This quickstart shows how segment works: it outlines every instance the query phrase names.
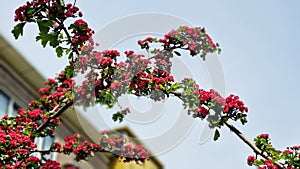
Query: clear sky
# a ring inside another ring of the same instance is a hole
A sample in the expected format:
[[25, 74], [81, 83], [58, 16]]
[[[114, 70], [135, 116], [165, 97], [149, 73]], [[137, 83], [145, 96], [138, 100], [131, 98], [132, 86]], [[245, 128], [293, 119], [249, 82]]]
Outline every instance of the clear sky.
[[[265, 1], [255, 0], [251, 1], [223, 0], [200, 1], [196, 0], [188, 0], [179, 2], [167, 0], [163, 1], [156, 0], [148, 1], [135, 0], [125, 1], [112, 0], [103, 2], [76, 0], [90, 26], [96, 30], [96, 32], [113, 21], [133, 14], [149, 12], [168, 14], [181, 18], [196, 26], [204, 26], [215, 41], [219, 42], [223, 51], [219, 57], [224, 71], [226, 86], [226, 95], [233, 93], [239, 95], [249, 108], [249, 123], [245, 126], [238, 126], [243, 133], [251, 139], [261, 133], [270, 133], [274, 146], [281, 148], [291, 145], [300, 145], [299, 127], [300, 111], [298, 111], [300, 90], [299, 46], [300, 32], [300, 2], [296, 0], [280, 1], [281, 0]], [[221, 137], [216, 143], [211, 139], [204, 144], [199, 145], [199, 139], [203, 123], [198, 119], [190, 131], [180, 144], [174, 145], [170, 151], [157, 155], [167, 169], [196, 168], [194, 169], [207, 168], [217, 169], [222, 168], [249, 168], [246, 163], [246, 158], [252, 152], [248, 147], [226, 128], [221, 129]], [[3, 2], [0, 8], [1, 12], [0, 17], [1, 22], [0, 32], [32, 65], [46, 77], [55, 75], [66, 64], [66, 58], [56, 59], [52, 50], [42, 48], [36, 43], [33, 34], [37, 33], [34, 27], [28, 26], [20, 40], [15, 41], [10, 33], [13, 26], [14, 9], [24, 2], [20, 0]], [[136, 135], [142, 138], [153, 137], [165, 134], [162, 130], [166, 130], [174, 124], [177, 119], [182, 116], [169, 114], [174, 112], [165, 112], [160, 117], [163, 122], [144, 124], [133, 124], [127, 122]], [[158, 27], [162, 23], [153, 23]], [[150, 149], [154, 149], [151, 145], [147, 145]], [[118, 126], [115, 124], [108, 124], [112, 126]], [[110, 116], [104, 118], [110, 119]]]

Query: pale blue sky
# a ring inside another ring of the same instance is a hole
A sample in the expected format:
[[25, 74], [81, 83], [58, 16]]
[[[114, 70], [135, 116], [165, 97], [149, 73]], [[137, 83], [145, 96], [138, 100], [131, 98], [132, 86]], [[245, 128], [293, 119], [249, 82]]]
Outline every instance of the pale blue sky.
[[[190, 0], [180, 2], [155, 0], [151, 1], [132, 0], [128, 1], [118, 1], [114, 0], [105, 2], [77, 0], [78, 6], [82, 9], [85, 18], [96, 31], [116, 19], [137, 13], [154, 12], [169, 14], [180, 17], [197, 26], [204, 26], [215, 41], [219, 42], [223, 51], [219, 57], [223, 66], [226, 82], [226, 94], [234, 93], [240, 96], [249, 108], [249, 123], [245, 126], [240, 126], [241, 131], [251, 139], [257, 135], [265, 132], [270, 133], [274, 145], [281, 149], [289, 145], [300, 144], [299, 126], [300, 112], [298, 108], [300, 91], [300, 69], [298, 65], [300, 61], [299, 53], [300, 25], [300, 2], [296, 0], [281, 1], [277, 0], [271, 1], [247, 1], [229, 0], [225, 1], [219, 0], [204, 1]], [[187, 137], [170, 151], [158, 157], [167, 169], [196, 168], [194, 169], [207, 168], [217, 169], [222, 168], [249, 168], [246, 163], [246, 157], [252, 153], [250, 149], [226, 128], [221, 130], [221, 138], [216, 142], [209, 140], [206, 144], [198, 145], [200, 132], [203, 126], [198, 120]], [[55, 59], [51, 50], [42, 48], [36, 43], [32, 34], [37, 33], [30, 25], [19, 40], [15, 41], [10, 33], [13, 26], [13, 17], [14, 9], [24, 1], [16, 0], [3, 3], [0, 7], [1, 12], [0, 19], [2, 23], [0, 27], [1, 34], [31, 63], [45, 76], [52, 76], [62, 68], [66, 58], [60, 59]], [[148, 136], [146, 131], [136, 126], [133, 130], [140, 137]], [[157, 130], [161, 126], [152, 126]]]

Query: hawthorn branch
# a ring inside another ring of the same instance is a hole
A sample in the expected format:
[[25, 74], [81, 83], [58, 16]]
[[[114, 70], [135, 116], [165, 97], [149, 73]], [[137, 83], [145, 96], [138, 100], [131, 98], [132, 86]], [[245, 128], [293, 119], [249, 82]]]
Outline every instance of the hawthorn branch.
[[79, 50], [77, 46], [72, 43], [72, 38], [70, 34], [65, 26], [63, 22], [65, 21], [61, 21], [57, 19], [54, 20], [59, 24], [59, 26], [63, 31], [66, 35], [67, 36], [67, 40], [71, 45], [74, 52], [78, 55], [79, 55]]
[[52, 152], [56, 152], [57, 151], [43, 150], [35, 150], [30, 152], [31, 153], [35, 153], [48, 154]]
[[[244, 135], [243, 135], [241, 131], [240, 131], [235, 127], [228, 121], [226, 121], [225, 124], [231, 131], [235, 134], [245, 143], [257, 154], [266, 159], [271, 160], [273, 159], [265, 152], [260, 149], [254, 144]], [[279, 167], [279, 168], [284, 169], [284, 167], [281, 163], [277, 162], [274, 163]]]
[[[240, 131], [227, 120], [224, 124], [235, 134], [245, 143], [251, 148], [254, 152], [262, 157], [267, 160], [272, 160], [272, 158], [264, 151], [263, 151], [260, 149], [254, 144]], [[180, 99], [181, 99], [181, 93], [175, 92], [171, 92], [172, 94]], [[277, 162], [274, 163], [279, 167], [279, 168], [284, 169], [284, 167], [281, 163]]]
[[[38, 133], [45, 129], [48, 125], [50, 123], [51, 119], [57, 118], [58, 117], [70, 107], [73, 105], [73, 100], [66, 100], [65, 102], [64, 100], [62, 104], [64, 104], [57, 112], [49, 116], [47, 120], [37, 128], [36, 132]], [[54, 107], [53, 112], [55, 112], [56, 107], [55, 109]]]

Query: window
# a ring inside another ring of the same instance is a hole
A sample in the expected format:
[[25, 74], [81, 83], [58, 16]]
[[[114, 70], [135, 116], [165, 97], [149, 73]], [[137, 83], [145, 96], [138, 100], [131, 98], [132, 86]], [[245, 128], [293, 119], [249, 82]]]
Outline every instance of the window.
[[[42, 150], [49, 150], [51, 146], [54, 141], [54, 138], [49, 136], [42, 138]], [[47, 159], [53, 159], [53, 153], [51, 153], [47, 155], [44, 157]]]
[[14, 100], [1, 90], [0, 91], [0, 115], [2, 118], [5, 114], [6, 115], [12, 116], [17, 114], [17, 112], [20, 107]]
[[[55, 140], [55, 138], [48, 136], [46, 137], [39, 137], [35, 139], [35, 144], [37, 144], [37, 150], [49, 150], [52, 144]], [[53, 153], [49, 153], [51, 154], [44, 155], [45, 159], [53, 159], [55, 158]], [[41, 157], [40, 153], [33, 153], [33, 155], [39, 158], [41, 158]]]
[[0, 113], [1, 117], [2, 117], [7, 114], [8, 110], [9, 101], [9, 97], [4, 93], [0, 90]]

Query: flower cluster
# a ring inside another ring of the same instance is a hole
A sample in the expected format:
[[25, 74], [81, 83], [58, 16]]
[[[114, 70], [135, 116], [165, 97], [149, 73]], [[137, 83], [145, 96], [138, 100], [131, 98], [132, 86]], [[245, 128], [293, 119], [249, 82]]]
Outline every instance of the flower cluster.
[[[164, 70], [160, 70], [155, 68], [151, 73], [147, 73], [142, 71], [139, 71], [137, 74], [132, 80], [129, 85], [133, 90], [135, 95], [147, 95], [151, 94], [152, 91], [159, 89], [159, 90], [163, 90], [173, 82], [174, 80], [173, 76], [170, 75], [170, 73]], [[154, 100], [158, 99], [160, 98], [154, 98]]]
[[89, 28], [87, 23], [84, 20], [80, 19], [79, 19], [74, 22], [74, 23], [70, 25], [69, 29], [73, 34], [72, 39], [71, 39], [73, 44], [75, 44], [79, 45], [79, 48], [84, 43], [90, 39], [91, 39], [94, 32], [91, 28]]
[[100, 150], [100, 146], [97, 144], [87, 142], [89, 141], [85, 141], [80, 145], [79, 145], [75, 148], [73, 152], [75, 155], [75, 160], [79, 161], [80, 160], [84, 159], [87, 160], [87, 157], [91, 156], [92, 157], [94, 156], [94, 152], [99, 152]]
[[[48, 44], [52, 47], [56, 49], [57, 56], [62, 57], [64, 53], [70, 56], [68, 57], [70, 61], [74, 61], [76, 57], [74, 54], [78, 55], [80, 50], [84, 43], [90, 40], [94, 32], [83, 19], [76, 19], [73, 23], [66, 20], [84, 16], [79, 9], [75, 4], [67, 3], [63, 1], [49, 0], [33, 0], [18, 8], [15, 12], [15, 16], [14, 21], [19, 22], [12, 31], [16, 39], [23, 34], [23, 29], [25, 24], [30, 22], [37, 23], [39, 29], [39, 33], [36, 37], [36, 41], [40, 41], [44, 48]], [[68, 28], [64, 25], [67, 23], [72, 23]]]
[[270, 159], [259, 159], [253, 156], [248, 156], [247, 161], [248, 165], [252, 166], [253, 165], [258, 166], [259, 169], [276, 169], [280, 168], [289, 169], [296, 169], [300, 167], [300, 146], [295, 146], [287, 147], [287, 149], [282, 151], [280, 150], [275, 149], [272, 145], [268, 134], [261, 134], [254, 139], [255, 143], [255, 144], [263, 153], [268, 155]]
[[56, 161], [55, 161], [48, 159], [47, 161], [46, 159], [46, 163], [40, 168], [43, 169], [50, 169], [48, 168], [55, 169], [61, 169], [60, 163], [59, 163]]
[[[209, 116], [207, 119], [211, 124], [216, 123], [220, 127], [229, 119], [236, 120], [234, 121], [240, 120], [243, 125], [247, 122], [246, 118], [247, 114], [244, 114], [249, 110], [240, 99], [239, 101], [239, 97], [232, 94], [226, 98], [223, 98], [219, 93], [212, 89], [208, 91], [199, 88], [199, 87], [193, 79], [186, 78], [181, 81], [180, 87], [182, 90], [180, 98], [183, 102], [184, 107], [187, 108], [189, 115], [192, 111], [194, 118], [199, 118], [203, 119]], [[214, 114], [210, 115], [210, 110], [214, 110]]]
[[149, 43], [151, 43], [157, 41], [156, 39], [151, 37], [147, 37], [146, 39], [142, 40], [138, 40], [138, 45], [140, 45], [142, 49], [147, 49], [147, 51], [150, 47], [149, 48]]
[[79, 140], [80, 138], [81, 137], [77, 134], [73, 134], [75, 135], [69, 136], [64, 138], [65, 144], [63, 145], [59, 144], [61, 143], [55, 142], [53, 143], [50, 149], [53, 152], [63, 152], [64, 154], [68, 154], [73, 153], [75, 156], [75, 160], [79, 161], [82, 160], [87, 160], [88, 157], [93, 157], [95, 152], [100, 152], [101, 150], [99, 144], [91, 143], [87, 141], [83, 141], [81, 144]]
[[69, 154], [69, 153], [73, 152], [74, 148], [77, 147], [78, 143], [79, 136], [78, 134], [74, 134], [74, 135], [67, 137], [64, 138], [65, 144], [63, 146], [63, 151], [65, 154]]
[[220, 51], [221, 50], [217, 47], [220, 45], [214, 43], [210, 37], [206, 32], [205, 29], [200, 27], [192, 28], [186, 26], [182, 26], [177, 29], [171, 31], [164, 36], [164, 38], [158, 40], [158, 42], [162, 43], [164, 47], [165, 50], [171, 51], [178, 48], [181, 49], [185, 49], [190, 51], [190, 55], [193, 56], [200, 54], [201, 58], [205, 60], [205, 56], [209, 53], [212, 53], [216, 51]]
[[111, 133], [107, 133], [106, 130], [103, 134], [102, 138], [100, 141], [100, 145], [101, 147], [105, 147], [104, 150], [112, 153], [116, 156], [121, 158], [124, 162], [129, 162], [133, 161], [140, 162], [144, 162], [149, 159], [149, 154], [142, 145], [135, 145], [135, 144], [131, 142], [131, 140], [125, 137], [118, 133], [113, 132]]
[[[0, 122], [1, 126], [0, 127], [0, 153], [2, 158], [0, 164], [0, 166], [3, 166], [3, 164], [11, 164], [12, 162], [16, 163], [20, 160], [25, 159], [29, 156], [30, 152], [36, 148], [36, 144], [34, 144], [34, 140], [28, 135], [24, 134], [23, 131], [25, 129], [24, 126], [15, 126], [8, 123], [13, 121], [16, 120], [12, 118], [8, 119], [3, 118]], [[18, 165], [25, 165], [25, 162], [19, 162]], [[12, 160], [11, 157], [16, 157]]]
[[121, 158], [124, 159], [123, 162], [129, 162], [133, 160], [137, 162], [139, 161], [144, 162], [145, 162], [145, 160], [149, 159], [149, 155], [147, 151], [140, 145], [134, 146], [130, 144], [126, 145], [125, 144], [121, 150]]
[[169, 72], [171, 71], [171, 68], [172, 64], [171, 60], [170, 60], [173, 56], [172, 52], [171, 52], [167, 50], [165, 50], [155, 49], [150, 52], [155, 55], [152, 57], [156, 60], [155, 61], [154, 63], [157, 68], [161, 70], [165, 70]]
[[56, 18], [60, 19], [58, 20], [65, 19], [68, 17], [75, 17], [80, 16], [81, 18], [83, 14], [79, 10], [79, 8], [71, 4], [67, 4], [57, 3], [59, 1], [51, 0], [33, 0], [35, 1], [28, 2], [24, 5], [15, 10], [15, 15], [14, 19], [15, 21], [26, 22], [31, 22], [36, 21], [33, 19], [40, 19], [43, 17], [52, 18], [50, 19]]
[[224, 106], [224, 111], [222, 112], [227, 113], [229, 113], [227, 112], [233, 111], [248, 112], [248, 109], [240, 99], [239, 101], [239, 97], [232, 94], [225, 99], [226, 102]]

